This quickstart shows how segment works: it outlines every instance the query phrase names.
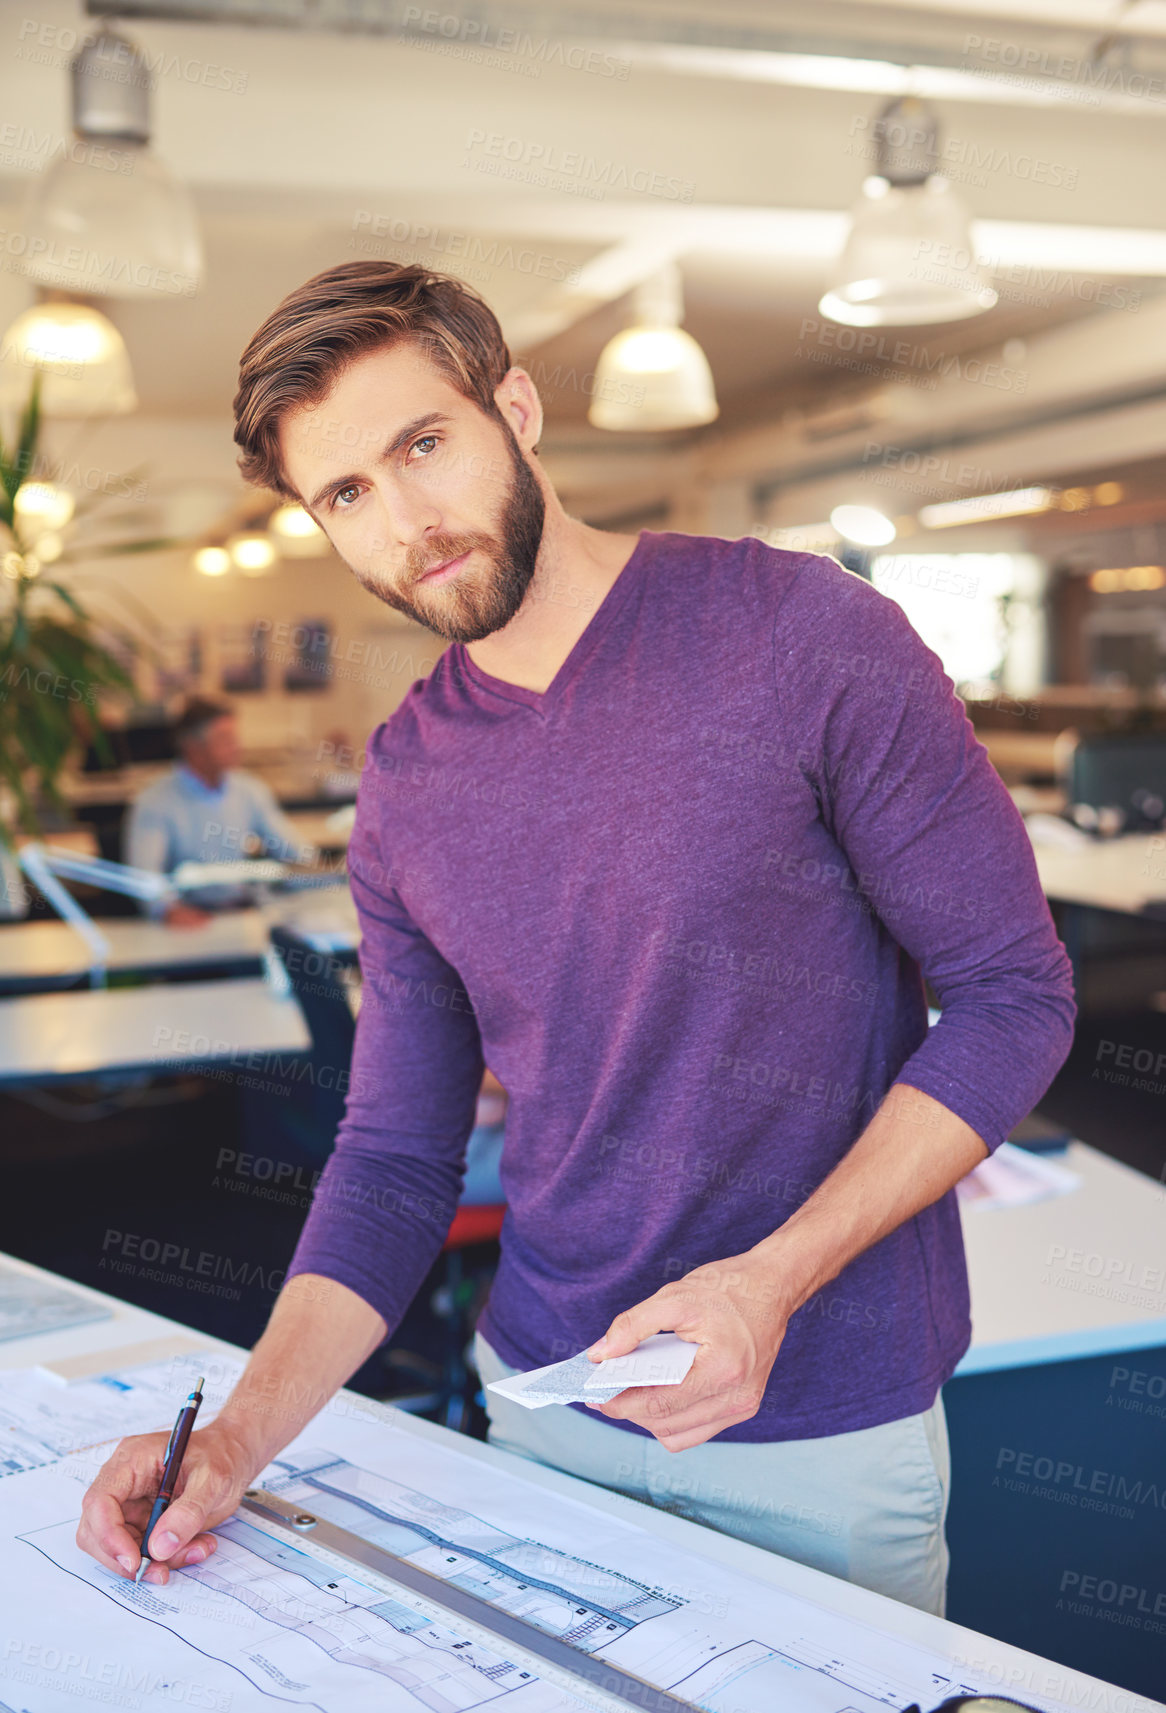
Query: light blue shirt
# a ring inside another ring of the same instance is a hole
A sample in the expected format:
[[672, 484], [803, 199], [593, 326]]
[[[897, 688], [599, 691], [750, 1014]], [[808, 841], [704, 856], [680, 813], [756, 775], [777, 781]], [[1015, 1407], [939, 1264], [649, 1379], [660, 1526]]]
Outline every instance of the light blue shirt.
[[[236, 861], [249, 853], [285, 861], [311, 861], [315, 849], [300, 839], [266, 784], [242, 770], [227, 771], [219, 787], [211, 787], [182, 763], [142, 792], [131, 807], [123, 837], [125, 860], [131, 865], [169, 875], [184, 861], [209, 862]], [[185, 894], [188, 900], [205, 908], [221, 908], [247, 899], [244, 888], [216, 886]], [[151, 906], [150, 914], [161, 913]]]

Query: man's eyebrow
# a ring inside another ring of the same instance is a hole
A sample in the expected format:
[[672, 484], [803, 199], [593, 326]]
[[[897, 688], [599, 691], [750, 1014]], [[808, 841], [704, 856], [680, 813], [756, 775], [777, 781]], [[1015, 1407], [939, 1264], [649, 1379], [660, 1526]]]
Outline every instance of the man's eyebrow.
[[[449, 423], [452, 419], [443, 411], [429, 411], [405, 424], [384, 446], [376, 462], [384, 463], [391, 459], [413, 439], [429, 428]], [[349, 474], [340, 478], [329, 481], [316, 491], [306, 503], [306, 509], [313, 513], [331, 494], [341, 491], [344, 487], [359, 479], [357, 474]]]

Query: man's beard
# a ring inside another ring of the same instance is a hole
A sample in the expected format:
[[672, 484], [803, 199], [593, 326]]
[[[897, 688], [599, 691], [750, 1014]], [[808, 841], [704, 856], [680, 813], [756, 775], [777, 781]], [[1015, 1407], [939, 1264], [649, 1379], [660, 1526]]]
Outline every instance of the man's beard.
[[[513, 473], [494, 535], [480, 532], [434, 536], [406, 552], [404, 587], [384, 582], [377, 573], [356, 571], [359, 582], [386, 604], [451, 642], [467, 643], [480, 640], [504, 627], [517, 613], [533, 577], [544, 528], [545, 502], [542, 490], [508, 425], [503, 425]], [[487, 554], [491, 567], [482, 573], [464, 572], [426, 598], [416, 580], [427, 570], [450, 561], [475, 548]], [[415, 588], [420, 598], [411, 598]]]

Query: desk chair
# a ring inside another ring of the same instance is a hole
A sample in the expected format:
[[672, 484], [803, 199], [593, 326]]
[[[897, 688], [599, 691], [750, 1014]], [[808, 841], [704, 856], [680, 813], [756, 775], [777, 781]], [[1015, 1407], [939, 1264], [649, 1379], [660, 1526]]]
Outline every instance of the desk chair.
[[1105, 732], [1078, 737], [1065, 752], [1063, 779], [1070, 808], [1081, 806], [1088, 810], [1117, 809], [1124, 817], [1123, 831], [1151, 831], [1162, 825], [1166, 814], [1166, 732]]
[[346, 1077], [351, 1061], [355, 1032], [355, 1020], [344, 973], [357, 967], [356, 951], [320, 951], [308, 937], [280, 924], [270, 929], [271, 945], [285, 971], [311, 1035], [312, 1077], [306, 1107], [311, 1133], [307, 1139], [311, 1153], [320, 1160], [331, 1152], [335, 1135], [344, 1114]]
[[[1166, 731], [1098, 732], [1082, 736], [1067, 730], [1058, 741], [1058, 776], [1065, 791], [1069, 814], [1083, 829], [1121, 834], [1154, 831], [1166, 826]], [[1061, 900], [1056, 907], [1056, 919], [1072, 963], [1079, 1000], [1108, 1011], [1125, 1006], [1137, 1011], [1161, 985], [1154, 972], [1160, 968], [1162, 929], [1142, 918]]]
[[[388, 1401], [461, 1431], [467, 1424], [479, 1384], [467, 1367], [465, 1356], [483, 1289], [494, 1265], [466, 1267], [467, 1250], [498, 1241], [505, 1209], [496, 1175], [502, 1125], [477, 1125], [469, 1138], [463, 1195], [442, 1247], [443, 1273], [429, 1303], [443, 1327], [440, 1361], [402, 1348], [389, 1351], [384, 1359], [395, 1373], [415, 1386], [420, 1379], [424, 1389]], [[305, 936], [283, 925], [271, 929], [271, 942], [298, 999], [312, 1039], [313, 1079], [308, 1101], [312, 1153], [320, 1160], [331, 1152], [346, 1100], [335, 1087], [350, 1064], [355, 1035], [355, 1018], [344, 974], [357, 965], [356, 952], [319, 951]], [[321, 1087], [320, 1071], [326, 1068], [330, 1087]]]

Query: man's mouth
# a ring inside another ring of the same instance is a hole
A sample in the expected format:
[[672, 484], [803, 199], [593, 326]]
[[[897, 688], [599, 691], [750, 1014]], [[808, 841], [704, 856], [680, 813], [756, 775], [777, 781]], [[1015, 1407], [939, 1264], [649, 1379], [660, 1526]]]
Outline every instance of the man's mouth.
[[430, 568], [417, 579], [417, 583], [441, 583], [456, 575], [468, 559], [472, 548], [457, 557]]

